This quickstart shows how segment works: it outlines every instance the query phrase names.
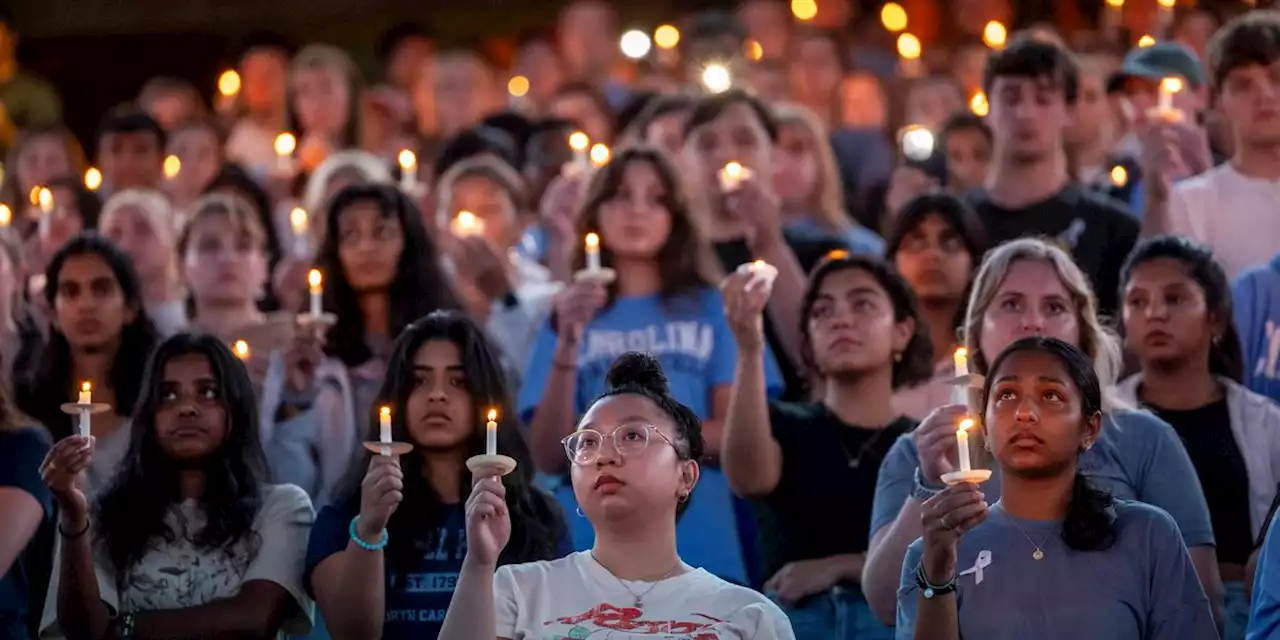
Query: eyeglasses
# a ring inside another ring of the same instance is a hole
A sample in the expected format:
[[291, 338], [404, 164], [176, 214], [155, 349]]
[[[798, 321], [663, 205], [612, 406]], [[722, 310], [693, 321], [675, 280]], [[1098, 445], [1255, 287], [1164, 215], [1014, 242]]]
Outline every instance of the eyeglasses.
[[641, 423], [623, 424], [610, 433], [604, 434], [592, 429], [581, 429], [561, 440], [568, 458], [575, 464], [583, 466], [593, 464], [598, 458], [607, 438], [612, 441], [615, 450], [621, 457], [631, 457], [640, 455], [645, 451], [649, 443], [651, 433], [655, 433], [680, 454], [679, 448], [655, 426]]

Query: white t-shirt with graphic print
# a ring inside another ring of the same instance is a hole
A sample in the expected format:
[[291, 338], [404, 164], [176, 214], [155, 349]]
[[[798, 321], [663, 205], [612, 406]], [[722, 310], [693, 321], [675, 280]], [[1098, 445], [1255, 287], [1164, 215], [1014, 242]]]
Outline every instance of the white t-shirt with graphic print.
[[[566, 640], [584, 638], [595, 640], [728, 640], [732, 639], [791, 640], [795, 637], [786, 615], [762, 594], [725, 581], [699, 568], [656, 583], [620, 581], [584, 550], [558, 560], [499, 567], [495, 578], [496, 636], [512, 640]], [[636, 594], [644, 596], [641, 608], [635, 608]]]

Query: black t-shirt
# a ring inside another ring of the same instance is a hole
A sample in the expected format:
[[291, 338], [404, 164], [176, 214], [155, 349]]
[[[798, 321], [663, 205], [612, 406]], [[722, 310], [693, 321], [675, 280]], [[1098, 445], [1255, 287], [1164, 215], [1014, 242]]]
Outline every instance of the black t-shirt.
[[844, 423], [822, 403], [770, 403], [771, 433], [782, 449], [782, 473], [776, 488], [769, 496], [755, 501], [766, 579], [790, 562], [866, 551], [877, 476], [883, 459], [899, 435], [913, 429], [917, 422], [903, 417], [881, 429], [872, 429]]
[[1249, 481], [1243, 456], [1232, 431], [1226, 398], [1193, 410], [1169, 410], [1147, 405], [1156, 414], [1171, 425], [1182, 440], [1199, 478], [1210, 513], [1218, 561], [1245, 565], [1253, 548], [1249, 496]]
[[1102, 194], [1081, 189], [1074, 185], [1068, 185], [1047, 200], [1018, 209], [1007, 209], [993, 202], [985, 190], [973, 191], [969, 197], [976, 212], [984, 224], [993, 245], [1021, 237], [1032, 236], [1047, 237], [1056, 241], [1071, 253], [1077, 263], [1090, 279], [1102, 314], [1112, 315], [1116, 309], [1120, 268], [1139, 238], [1140, 224], [1127, 210], [1125, 205]]
[[[824, 257], [833, 250], [852, 250], [842, 238], [828, 233], [804, 229], [785, 229], [784, 238], [806, 274]], [[771, 322], [766, 322], [764, 327], [767, 341], [775, 356], [786, 386], [782, 400], [796, 400], [805, 398], [804, 382], [799, 375], [796, 364], [790, 361], [777, 336], [777, 331]], [[759, 258], [751, 253], [745, 241], [740, 239], [715, 243], [714, 247], [717, 257], [727, 273], [731, 273], [741, 265]]]

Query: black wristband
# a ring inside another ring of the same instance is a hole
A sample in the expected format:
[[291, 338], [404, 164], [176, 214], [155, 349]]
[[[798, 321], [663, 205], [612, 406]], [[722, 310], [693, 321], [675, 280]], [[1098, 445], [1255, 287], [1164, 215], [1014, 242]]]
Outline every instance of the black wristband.
[[927, 599], [931, 599], [939, 595], [944, 595], [956, 592], [956, 580], [954, 576], [942, 585], [935, 585], [929, 582], [924, 569], [922, 562], [916, 572], [916, 579], [917, 585], [921, 590], [923, 596]]
[[507, 292], [501, 299], [502, 304], [505, 309], [510, 310], [517, 308], [519, 305], [519, 299], [514, 292]]
[[69, 540], [74, 540], [84, 536], [89, 530], [91, 525], [88, 519], [86, 519], [86, 524], [82, 530], [73, 534], [69, 534], [63, 529], [61, 521], [56, 525], [59, 535], [63, 538]]

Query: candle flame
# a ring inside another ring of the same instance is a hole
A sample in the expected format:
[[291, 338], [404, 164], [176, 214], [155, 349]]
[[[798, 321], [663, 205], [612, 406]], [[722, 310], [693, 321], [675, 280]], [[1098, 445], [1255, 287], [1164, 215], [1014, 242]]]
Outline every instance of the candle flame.
[[84, 392], [91, 392], [92, 387], [90, 381], [83, 381], [81, 385], [81, 390]]
[[299, 234], [305, 231], [308, 225], [308, 214], [306, 210], [300, 207], [296, 207], [291, 210], [289, 219], [292, 230], [296, 233]]
[[0, 202], [0, 227], [7, 227], [11, 225], [12, 221], [12, 209], [7, 205]]
[[601, 143], [597, 143], [591, 147], [589, 156], [592, 163], [596, 168], [602, 167], [609, 162], [610, 156], [610, 150], [608, 146]]
[[459, 228], [464, 230], [474, 228], [477, 224], [477, 218], [472, 212], [463, 210], [458, 213], [455, 219]]
[[390, 418], [391, 414], [391, 410], [390, 406], [384, 406], [381, 406], [379, 411], [380, 417], [385, 419]]
[[791, 0], [790, 5], [791, 12], [796, 19], [802, 21], [808, 21], [814, 19], [817, 15], [818, 9], [816, 0]]
[[733, 87], [733, 79], [729, 69], [724, 63], [714, 62], [709, 64], [704, 68], [701, 78], [702, 83], [707, 90], [713, 93], [722, 93]]
[[1123, 7], [1125, 0], [1105, 0], [1107, 5], [1112, 8], [1119, 9]]
[[963, 347], [958, 347], [955, 352], [955, 358], [959, 359], [962, 358], [966, 358], [968, 354], [967, 348]]
[[1158, 4], [1162, 9], [1169, 10], [1173, 9], [1176, 3], [1176, 0], [1157, 0]]
[[827, 253], [826, 258], [829, 260], [842, 260], [847, 258], [851, 255], [847, 250], [839, 249], [834, 249]]
[[250, 349], [248, 343], [244, 340], [236, 340], [233, 346], [233, 351], [237, 357], [243, 360], [247, 359], [250, 355]]
[[487, 420], [490, 422], [496, 422], [498, 414], [497, 410], [491, 408], [487, 414]]
[[984, 92], [978, 90], [972, 97], [970, 101], [970, 108], [971, 112], [980, 117], [985, 117], [989, 112], [989, 102]]
[[1161, 82], [1161, 90], [1170, 94], [1175, 94], [1181, 92], [1183, 88], [1183, 82], [1181, 78], [1177, 77], [1166, 77]]
[[46, 213], [52, 210], [54, 206], [54, 199], [52, 191], [46, 187], [38, 187], [38, 191], [36, 196], [36, 200], [41, 211]]
[[739, 162], [730, 162], [724, 166], [723, 172], [726, 177], [733, 179], [740, 179], [743, 174], [744, 168]]
[[572, 149], [577, 152], [581, 152], [586, 151], [590, 144], [590, 138], [585, 132], [577, 131], [569, 136], [569, 144]]
[[764, 55], [764, 51], [761, 43], [753, 39], [748, 39], [745, 46], [745, 53], [749, 60], [754, 61], [759, 61], [763, 59]]
[[680, 37], [680, 33], [677, 27], [669, 24], [664, 24], [655, 29], [653, 37], [653, 41], [659, 48], [668, 49], [674, 48], [679, 43]]
[[102, 175], [100, 170], [95, 167], [90, 167], [84, 172], [83, 182], [86, 188], [92, 191], [97, 191], [102, 183]]
[[585, 235], [585, 244], [588, 251], [599, 249], [599, 237], [596, 233], [592, 232]]
[[1111, 182], [1118, 187], [1122, 187], [1127, 184], [1128, 176], [1125, 167], [1117, 165], [1111, 170], [1110, 175]]
[[317, 269], [311, 269], [308, 274], [308, 282], [311, 288], [319, 288], [322, 284], [322, 273]]
[[974, 426], [975, 422], [972, 418], [964, 418], [958, 423], [957, 428], [960, 431], [967, 431]]
[[241, 88], [241, 77], [234, 69], [228, 69], [221, 74], [218, 80], [218, 90], [221, 95], [229, 97], [238, 94]]
[[405, 171], [412, 170], [416, 165], [416, 156], [412, 150], [405, 149], [399, 152], [398, 159], [399, 166]]
[[274, 150], [278, 156], [289, 156], [293, 154], [296, 148], [297, 142], [295, 136], [287, 132], [282, 132], [275, 138], [274, 145]]
[[920, 58], [922, 51], [922, 46], [918, 37], [910, 33], [902, 33], [897, 40], [897, 50], [899, 54], [903, 59], [912, 60]]
[[989, 47], [995, 49], [1001, 48], [1005, 45], [1007, 38], [1007, 29], [1000, 21], [993, 20], [986, 23], [983, 33], [983, 39], [985, 44]]
[[1152, 36], [1148, 35], [1142, 35], [1138, 41], [1137, 46], [1141, 48], [1151, 47], [1155, 44], [1155, 40]]
[[181, 162], [179, 157], [171, 154], [166, 157], [163, 163], [163, 171], [166, 178], [173, 179], [181, 172]]
[[895, 2], [889, 2], [882, 6], [880, 13], [880, 20], [885, 29], [891, 32], [898, 32], [903, 30], [907, 27], [908, 21], [908, 16], [905, 8]]
[[769, 266], [767, 262], [762, 259], [756, 259], [751, 264], [751, 269], [754, 270]]
[[525, 76], [521, 75], [517, 75], [510, 78], [508, 82], [508, 93], [513, 97], [519, 98], [527, 95], [530, 89], [530, 80]]

